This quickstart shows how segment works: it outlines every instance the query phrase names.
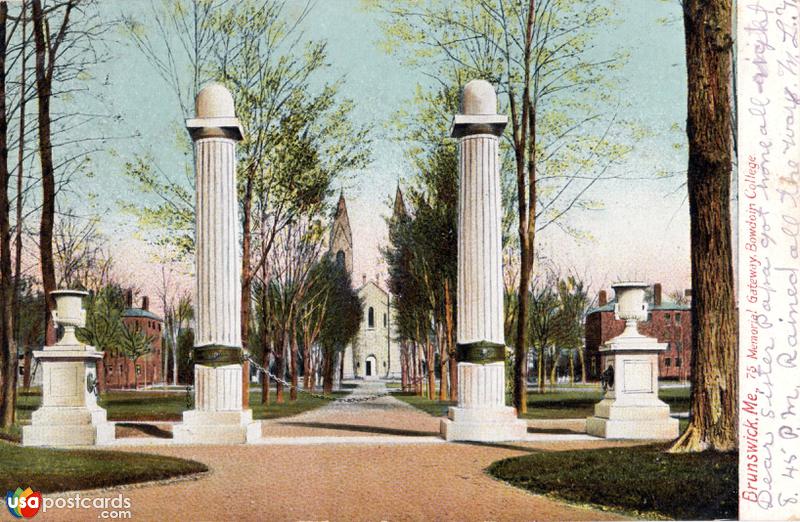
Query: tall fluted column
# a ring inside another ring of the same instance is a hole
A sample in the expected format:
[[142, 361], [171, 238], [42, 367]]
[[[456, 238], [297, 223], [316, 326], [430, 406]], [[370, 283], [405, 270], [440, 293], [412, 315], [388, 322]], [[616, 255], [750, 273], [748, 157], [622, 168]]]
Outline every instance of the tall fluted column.
[[221, 84], [211, 84], [203, 89], [196, 98], [196, 118], [187, 121], [187, 128], [195, 144], [196, 202], [195, 242], [196, 276], [195, 337], [194, 357], [195, 409], [184, 413], [184, 423], [176, 427], [174, 437], [177, 442], [223, 443], [244, 442], [260, 436], [260, 424], [252, 422], [252, 412], [242, 408], [243, 373], [240, 328], [241, 290], [238, 233], [239, 228], [236, 180], [235, 143], [244, 137], [234, 110], [233, 99], [229, 91]]
[[449, 408], [448, 418], [441, 421], [441, 434], [449, 440], [496, 441], [523, 439], [527, 430], [526, 422], [517, 420], [515, 410], [505, 405], [505, 350], [503, 324], [503, 281], [502, 262], [499, 139], [507, 122], [507, 116], [496, 114], [497, 100], [493, 87], [487, 81], [473, 80], [465, 86], [462, 98], [462, 113], [454, 117], [452, 136], [459, 138], [459, 185], [457, 322], [458, 388], [458, 407]]

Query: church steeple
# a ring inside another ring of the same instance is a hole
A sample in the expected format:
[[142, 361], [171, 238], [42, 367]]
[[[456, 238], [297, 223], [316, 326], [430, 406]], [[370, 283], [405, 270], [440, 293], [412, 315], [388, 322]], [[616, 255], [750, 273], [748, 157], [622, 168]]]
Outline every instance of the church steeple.
[[398, 182], [395, 196], [394, 205], [393, 218], [398, 218], [407, 214], [402, 191]]
[[342, 191], [339, 198], [336, 209], [333, 216], [333, 223], [331, 231], [330, 246], [330, 251], [337, 261], [343, 265], [349, 274], [352, 274], [353, 265], [352, 254], [353, 247], [352, 234], [347, 211], [346, 202]]

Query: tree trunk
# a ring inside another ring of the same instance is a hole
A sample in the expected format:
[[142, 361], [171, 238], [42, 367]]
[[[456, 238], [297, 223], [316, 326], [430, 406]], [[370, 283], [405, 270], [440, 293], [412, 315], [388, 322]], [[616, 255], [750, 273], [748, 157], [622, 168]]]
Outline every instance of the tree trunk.
[[[248, 172], [246, 180], [244, 195], [242, 200], [243, 214], [242, 237], [242, 256], [241, 279], [242, 283], [240, 304], [241, 340], [243, 351], [248, 349], [250, 318], [252, 276], [250, 267], [251, 245], [252, 186], [252, 176]], [[250, 363], [246, 359], [243, 364], [242, 403], [244, 408], [249, 407], [249, 399], [250, 385], [249, 381]]]
[[537, 387], [539, 393], [544, 393], [545, 385], [545, 377], [546, 373], [544, 351], [544, 346], [539, 346], [537, 353]]
[[579, 361], [581, 369], [581, 383], [586, 383], [587, 379], [587, 376], [584, 347], [579, 347], [578, 349]]
[[298, 348], [296, 328], [292, 319], [289, 327], [290, 337], [290, 362], [291, 382], [292, 386], [290, 390], [290, 401], [297, 401], [297, 390], [299, 381], [298, 374]]
[[[27, 84], [26, 80], [27, 42], [27, 1], [23, 0], [20, 11], [22, 20], [21, 63], [20, 84], [19, 88], [21, 93], [19, 104], [19, 135], [18, 140], [16, 214], [14, 295], [14, 330], [15, 340], [19, 342], [20, 309], [19, 300], [21, 289], [21, 274], [23, 215], [24, 165], [25, 151], [26, 97]], [[30, 380], [32, 352], [31, 347], [26, 345], [24, 349], [24, 365], [23, 385], [26, 391], [30, 386]]]
[[435, 356], [433, 343], [428, 338], [426, 341], [426, 358], [427, 380], [427, 395], [429, 400], [433, 400], [435, 395]]
[[454, 330], [455, 330], [453, 314], [454, 310], [451, 293], [449, 279], [445, 279], [445, 300], [446, 334], [448, 353], [449, 383], [450, 401], [454, 402], [458, 400], [457, 392], [458, 386], [458, 381], [457, 362]]
[[323, 394], [331, 394], [333, 390], [333, 380], [335, 368], [334, 369], [335, 363], [334, 359], [336, 354], [330, 349], [323, 349]]
[[285, 332], [279, 332], [275, 347], [275, 360], [276, 364], [275, 371], [276, 375], [281, 381], [276, 382], [276, 404], [280, 404], [284, 403], [284, 385], [280, 382], [285, 379], [286, 363], [285, 357], [286, 349], [286, 337]]
[[730, 219], [730, 189], [732, 158], [730, 88], [732, 35], [731, 30], [731, 0], [686, 0], [683, 4], [688, 82], [688, 102], [687, 133], [689, 145], [688, 180], [692, 273], [692, 388], [690, 409], [691, 419], [687, 429], [671, 448], [671, 452], [690, 452], [707, 450], [732, 451], [737, 448], [737, 330], [734, 300]]
[[[528, 313], [528, 291], [530, 272], [521, 267], [517, 317], [517, 326], [515, 338], [514, 361], [513, 405], [519, 416], [527, 412], [527, 402], [526, 398], [527, 388], [525, 367], [527, 358], [526, 341], [526, 329]], [[521, 256], [523, 266], [527, 264], [527, 249], [522, 249]], [[521, 239], [524, 233], [520, 230]]]
[[[48, 26], [40, 0], [33, 0], [32, 4], [36, 63], [35, 67], [38, 108], [38, 123], [39, 153], [41, 169], [42, 196], [41, 215], [39, 234], [39, 244], [42, 281], [45, 305], [45, 345], [51, 345], [56, 343], [56, 331], [52, 320], [53, 300], [49, 294], [56, 289], [55, 271], [53, 255], [53, 234], [55, 207], [55, 178], [52, 152], [50, 106], [52, 90], [52, 77], [56, 50], [59, 43], [58, 38], [54, 44], [49, 44], [50, 34], [45, 35]], [[67, 26], [72, 3], [67, 4], [62, 30]], [[44, 63], [48, 57], [48, 64]]]
[[447, 376], [448, 378], [447, 369], [448, 364], [447, 349], [447, 345], [446, 341], [441, 334], [443, 333], [441, 328], [439, 328], [440, 337], [437, 341], [439, 345], [439, 367], [440, 375], [439, 392], [438, 401], [446, 401], [448, 397], [447, 388]]

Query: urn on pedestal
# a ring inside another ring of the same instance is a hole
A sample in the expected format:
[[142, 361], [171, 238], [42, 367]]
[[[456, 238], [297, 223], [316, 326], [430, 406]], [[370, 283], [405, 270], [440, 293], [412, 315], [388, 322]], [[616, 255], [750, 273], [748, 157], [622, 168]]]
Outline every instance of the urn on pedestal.
[[622, 334], [610, 340], [599, 349], [607, 365], [601, 378], [605, 391], [604, 397], [595, 407], [595, 414], [587, 419], [587, 432], [591, 435], [615, 439], [672, 439], [678, 436], [678, 420], [670, 417], [669, 406], [658, 398], [658, 353], [666, 349], [666, 344], [640, 334], [637, 329], [637, 322], [647, 320], [647, 306], [644, 300], [645, 292], [649, 285], [641, 282], [623, 282], [611, 286], [615, 291], [615, 317], [626, 321], [626, 327]]
[[23, 428], [23, 446], [80, 446], [111, 443], [114, 439], [114, 425], [106, 421], [106, 411], [97, 405], [96, 388], [96, 362], [104, 356], [93, 347], [81, 343], [75, 335], [75, 330], [85, 325], [86, 314], [81, 301], [88, 293], [76, 290], [59, 290], [50, 293], [57, 303], [52, 315], [54, 323], [63, 330], [63, 334], [57, 343], [33, 354], [43, 371], [41, 407], [32, 414], [32, 424]]

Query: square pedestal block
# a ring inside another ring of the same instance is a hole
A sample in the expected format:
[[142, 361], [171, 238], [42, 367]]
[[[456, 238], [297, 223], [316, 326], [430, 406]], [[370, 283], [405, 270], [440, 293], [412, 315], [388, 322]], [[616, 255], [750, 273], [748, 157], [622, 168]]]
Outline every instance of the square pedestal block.
[[98, 406], [96, 397], [87, 382], [96, 378], [96, 361], [103, 357], [103, 353], [88, 349], [82, 345], [56, 345], [34, 353], [34, 357], [41, 363], [43, 375], [42, 395], [42, 406], [32, 414], [31, 425], [23, 427], [23, 446], [83, 446], [109, 444], [115, 440], [115, 424], [107, 422], [106, 411]]
[[174, 442], [180, 444], [242, 444], [258, 440], [261, 436], [261, 423], [252, 420], [252, 411], [248, 409], [239, 411], [222, 411], [212, 412], [192, 410], [183, 413], [183, 423], [174, 427], [173, 432]]
[[440, 433], [445, 440], [454, 441], [498, 442], [524, 439], [527, 433], [527, 423], [523, 420], [517, 418], [515, 409], [510, 407], [490, 408], [468, 408], [450, 407], [447, 419], [442, 419], [440, 423]]
[[587, 431], [589, 435], [611, 439], [649, 440], [671, 440], [677, 438], [679, 433], [679, 423], [678, 419], [669, 418], [665, 419], [636, 421], [630, 420], [615, 420], [598, 417], [588, 417], [586, 423]]
[[612, 399], [607, 398], [595, 405], [595, 416], [587, 418], [586, 427], [589, 435], [613, 439], [672, 439], [677, 438], [679, 431], [679, 419], [670, 418], [669, 405], [657, 400], [635, 405], [617, 403]]
[[[96, 426], [92, 424], [92, 414], [86, 407], [42, 407], [32, 413], [32, 424], [23, 427], [23, 446], [88, 446], [96, 444], [98, 439]], [[108, 436], [104, 431], [101, 436]]]

